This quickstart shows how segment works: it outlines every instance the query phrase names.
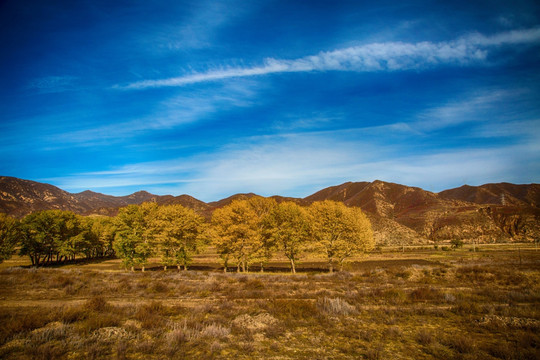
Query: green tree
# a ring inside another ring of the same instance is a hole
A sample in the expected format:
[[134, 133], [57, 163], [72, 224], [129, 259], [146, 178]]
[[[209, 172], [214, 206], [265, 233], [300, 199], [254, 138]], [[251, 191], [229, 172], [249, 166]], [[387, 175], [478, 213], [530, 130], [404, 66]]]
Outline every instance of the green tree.
[[56, 247], [57, 247], [58, 252], [56, 261], [69, 260], [75, 260], [78, 254], [84, 254], [87, 248], [85, 229], [83, 223], [83, 218], [69, 211], [56, 211], [54, 215], [56, 216], [56, 228], [58, 232]]
[[76, 255], [82, 251], [81, 234], [82, 230], [78, 216], [69, 211], [53, 210], [46, 210], [39, 212], [33, 213], [25, 217], [22, 222], [21, 229], [21, 245], [20, 254], [29, 256], [33, 265], [47, 264], [53, 262], [57, 262], [71, 259], [75, 259]]
[[463, 247], [464, 242], [462, 241], [464, 240], [457, 238], [455, 238], [451, 240], [451, 248], [455, 250], [456, 249]]
[[193, 211], [180, 205], [159, 206], [153, 226], [156, 232], [155, 237], [160, 249], [165, 271], [168, 266], [175, 265], [180, 269], [181, 265], [185, 271], [192, 260], [193, 254], [197, 253], [204, 244], [203, 233], [204, 235], [204, 218]]
[[281, 251], [289, 260], [292, 273], [296, 273], [296, 264], [301, 254], [305, 250], [305, 246], [309, 238], [309, 225], [305, 209], [292, 202], [283, 202], [273, 208], [269, 215], [264, 219], [265, 237], [269, 239], [269, 246], [275, 247]]
[[18, 220], [11, 217], [3, 213], [0, 213], [0, 263], [4, 261], [9, 259], [15, 251], [15, 247], [19, 239], [20, 233], [20, 225]]
[[151, 244], [153, 240], [154, 229], [151, 225], [155, 222], [155, 218], [157, 211], [157, 204], [153, 203], [144, 203], [140, 205], [128, 205], [127, 207], [120, 209], [115, 222], [117, 229], [113, 246], [116, 253], [122, 259], [125, 266], [133, 271], [135, 265], [141, 266], [144, 272], [148, 260], [152, 253], [152, 248]]
[[113, 218], [102, 216], [86, 217], [86, 225], [90, 234], [89, 235], [89, 243], [91, 244], [92, 252], [92, 257], [97, 257], [114, 256], [114, 251], [113, 244], [116, 231], [116, 226]]
[[320, 202], [316, 202], [309, 206], [308, 210], [311, 227], [310, 231], [313, 238], [313, 248], [325, 257], [328, 263], [330, 272], [333, 272], [335, 264], [339, 264], [341, 268], [345, 260], [353, 255], [357, 255], [370, 250], [374, 247], [374, 240], [370, 222], [361, 209], [354, 207], [347, 207], [343, 203], [327, 200]]
[[59, 230], [53, 211], [43, 211], [30, 214], [25, 217], [22, 222], [22, 233], [20, 254], [29, 256], [33, 266], [37, 266], [47, 262], [51, 261], [53, 254], [58, 252], [57, 246], [59, 235]]

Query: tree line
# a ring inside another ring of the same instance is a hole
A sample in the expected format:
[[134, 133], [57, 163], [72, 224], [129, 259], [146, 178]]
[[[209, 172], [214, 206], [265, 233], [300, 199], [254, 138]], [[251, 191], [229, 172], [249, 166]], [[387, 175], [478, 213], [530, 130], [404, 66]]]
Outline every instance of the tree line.
[[345, 260], [353, 256], [371, 250], [375, 244], [369, 220], [359, 208], [349, 207], [340, 202], [328, 201], [316, 202], [305, 208], [293, 202], [278, 203], [272, 198], [254, 197], [247, 200], [237, 200], [224, 207], [215, 210], [209, 221], [191, 209], [178, 205], [158, 205], [154, 203], [145, 203], [121, 208], [116, 217], [84, 217], [68, 211], [50, 210], [33, 213], [20, 220], [15, 219], [0, 213], [0, 262], [8, 258], [18, 249], [20, 255], [29, 256], [33, 266], [73, 260], [78, 256], [89, 258], [116, 256], [122, 260], [125, 267], [133, 270], [137, 266], [144, 270], [150, 258], [159, 257], [164, 270], [172, 266], [185, 270], [192, 262], [193, 256], [209, 245], [214, 246], [220, 257], [224, 271], [235, 266], [237, 271], [247, 272], [251, 266], [259, 266], [262, 272], [276, 254], [286, 257], [290, 265], [291, 272], [295, 273], [298, 262], [307, 257], [320, 257], [325, 259], [331, 272], [338, 266], [342, 267]]

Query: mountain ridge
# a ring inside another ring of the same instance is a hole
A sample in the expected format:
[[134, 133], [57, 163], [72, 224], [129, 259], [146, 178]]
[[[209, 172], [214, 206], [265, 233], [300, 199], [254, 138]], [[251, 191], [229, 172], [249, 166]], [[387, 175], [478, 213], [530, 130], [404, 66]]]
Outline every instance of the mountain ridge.
[[[349, 206], [357, 206], [363, 209], [371, 220], [378, 243], [384, 244], [413, 243], [446, 240], [455, 238], [476, 239], [487, 242], [513, 240], [529, 240], [540, 237], [540, 184], [491, 183], [478, 186], [465, 185], [435, 193], [416, 187], [377, 180], [370, 182], [348, 182], [320, 190], [304, 198], [283, 197], [278, 195], [270, 196], [279, 202], [293, 201], [301, 205], [308, 205], [316, 201], [331, 200], [340, 201]], [[77, 193], [70, 193], [52, 185], [12, 177], [0, 176], [0, 211], [20, 218], [31, 212], [50, 209], [68, 210], [83, 215], [100, 215], [115, 216], [120, 207], [151, 201], [161, 204], [180, 204], [196, 211], [208, 218], [215, 209], [228, 205], [234, 200], [247, 199], [258, 195], [251, 193], [235, 194], [223, 199], [207, 203], [188, 195], [156, 195], [142, 190], [126, 196], [112, 196], [88, 190]]]

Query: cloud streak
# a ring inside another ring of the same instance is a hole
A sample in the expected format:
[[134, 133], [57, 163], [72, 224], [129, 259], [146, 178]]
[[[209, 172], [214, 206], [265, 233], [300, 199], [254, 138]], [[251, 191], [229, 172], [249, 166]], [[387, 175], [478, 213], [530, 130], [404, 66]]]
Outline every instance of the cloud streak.
[[192, 124], [205, 119], [221, 111], [225, 111], [236, 108], [249, 107], [257, 94], [257, 88], [251, 81], [247, 80], [229, 84], [206, 91], [189, 92], [177, 95], [159, 102], [153, 111], [148, 114], [132, 120], [120, 121], [102, 126], [86, 128], [53, 135], [48, 138], [53, 144], [52, 148], [63, 147], [67, 144], [75, 144], [79, 146], [92, 146], [112, 141], [116, 139], [121, 141], [127, 138], [139, 135], [143, 136], [149, 131], [166, 131], [184, 125]]
[[[539, 150], [537, 142], [532, 140], [500, 147], [480, 146], [470, 146], [457, 149], [441, 149], [426, 153], [411, 154], [401, 145], [383, 146], [368, 139], [359, 142], [354, 136], [331, 136], [303, 133], [254, 138], [245, 138], [236, 143], [222, 147], [211, 153], [161, 161], [131, 164], [106, 171], [82, 173], [66, 177], [47, 180], [64, 189], [79, 191], [89, 184], [95, 188], [114, 193], [128, 186], [136, 186], [152, 192], [177, 195], [186, 193], [205, 201], [213, 201], [240, 192], [255, 192], [265, 196], [278, 195], [303, 197], [324, 187], [348, 181], [371, 181], [377, 179], [422, 187], [428, 190], [437, 191], [466, 183], [475, 184], [498, 181], [520, 182], [538, 172], [537, 154]], [[518, 169], [527, 168], [526, 174]]]
[[476, 33], [447, 42], [420, 42], [416, 43], [394, 42], [375, 43], [335, 50], [292, 60], [268, 58], [264, 60], [262, 65], [250, 67], [224, 68], [201, 73], [195, 73], [178, 77], [156, 80], [144, 80], [116, 87], [126, 89], [139, 89], [182, 86], [198, 83], [221, 80], [230, 78], [249, 77], [280, 73], [295, 72], [330, 71], [343, 71], [366, 72], [416, 70], [441, 65], [465, 65], [485, 61], [494, 48], [513, 45], [532, 44], [540, 42], [540, 28], [533, 28], [524, 30], [515, 30], [488, 36]]

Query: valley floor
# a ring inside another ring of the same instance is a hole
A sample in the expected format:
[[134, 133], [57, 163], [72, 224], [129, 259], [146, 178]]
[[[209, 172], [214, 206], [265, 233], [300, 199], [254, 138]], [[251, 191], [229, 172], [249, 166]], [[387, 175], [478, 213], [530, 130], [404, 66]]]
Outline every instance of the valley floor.
[[118, 260], [38, 269], [16, 266], [24, 264], [25, 259], [13, 259], [1, 265], [0, 281], [0, 358], [19, 359], [230, 359], [540, 359], [540, 253], [532, 246], [504, 245], [484, 246], [477, 253], [468, 250], [444, 251], [420, 247], [385, 249], [348, 264], [343, 271], [330, 274], [324, 272], [324, 264], [313, 259], [300, 265], [300, 274], [288, 275], [285, 261], [271, 264], [272, 272], [239, 274], [221, 272], [212, 252], [200, 255], [190, 271], [162, 270], [155, 264], [150, 271], [124, 272]]

